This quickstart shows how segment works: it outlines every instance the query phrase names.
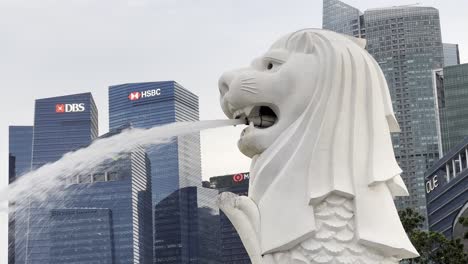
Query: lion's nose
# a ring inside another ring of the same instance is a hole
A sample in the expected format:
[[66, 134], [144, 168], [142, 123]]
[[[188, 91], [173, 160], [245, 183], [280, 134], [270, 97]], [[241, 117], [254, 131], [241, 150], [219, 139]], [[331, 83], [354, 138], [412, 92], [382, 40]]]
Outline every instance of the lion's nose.
[[220, 78], [218, 84], [219, 89], [221, 96], [223, 96], [229, 91], [231, 83], [234, 77], [234, 73], [232, 72], [225, 72]]

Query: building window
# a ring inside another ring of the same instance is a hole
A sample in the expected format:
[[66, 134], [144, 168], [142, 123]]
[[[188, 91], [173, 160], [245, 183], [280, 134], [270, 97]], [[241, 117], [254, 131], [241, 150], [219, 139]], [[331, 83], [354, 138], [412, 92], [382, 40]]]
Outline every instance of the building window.
[[108, 177], [108, 181], [114, 181], [121, 180], [121, 178], [120, 178], [118, 173], [116, 172], [108, 172], [107, 177]]
[[89, 174], [85, 174], [87, 175], [79, 175], [79, 183], [91, 183], [91, 175]]
[[93, 182], [104, 182], [105, 180], [105, 174], [103, 173], [96, 173], [94, 174], [93, 175]]

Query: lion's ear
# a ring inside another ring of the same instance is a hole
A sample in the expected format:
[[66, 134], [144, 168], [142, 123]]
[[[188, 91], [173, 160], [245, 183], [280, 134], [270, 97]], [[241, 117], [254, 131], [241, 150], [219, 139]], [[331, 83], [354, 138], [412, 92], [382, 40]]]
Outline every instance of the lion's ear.
[[367, 43], [366, 39], [354, 37], [352, 36], [345, 35], [346, 37], [355, 43], [360, 47], [363, 49], [365, 49]]
[[313, 53], [314, 49], [314, 43], [311, 34], [308, 32], [301, 32], [296, 38], [298, 39], [293, 42], [294, 43], [295, 43], [294, 51], [300, 53], [310, 54]]

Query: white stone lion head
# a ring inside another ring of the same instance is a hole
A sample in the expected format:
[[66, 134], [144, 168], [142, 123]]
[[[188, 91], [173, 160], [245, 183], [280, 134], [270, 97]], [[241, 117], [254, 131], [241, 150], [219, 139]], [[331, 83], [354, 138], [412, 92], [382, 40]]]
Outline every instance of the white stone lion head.
[[[354, 199], [358, 232], [361, 240], [377, 246], [382, 245], [397, 251], [406, 248], [407, 256], [417, 254], [404, 233], [392, 200], [393, 196], [408, 194], [400, 175], [401, 171], [394, 157], [390, 133], [400, 131], [394, 115], [386, 81], [378, 64], [364, 48], [364, 41], [329, 31], [318, 29], [306, 29], [288, 34], [276, 41], [266, 53], [253, 61], [249, 67], [223, 73], [219, 81], [220, 97], [222, 109], [229, 118], [244, 118], [249, 124], [238, 141], [240, 151], [253, 159], [251, 169], [251, 183], [248, 196], [258, 205], [262, 220], [274, 218], [277, 223], [292, 223], [288, 230], [277, 231], [272, 223], [262, 223], [262, 247], [264, 252], [283, 250], [313, 234], [315, 227], [313, 219], [313, 206], [332, 192]], [[377, 232], [376, 227], [382, 227], [382, 222], [390, 225]], [[286, 208], [283, 213], [277, 214], [280, 207]], [[288, 214], [287, 210], [293, 210], [295, 214]]]

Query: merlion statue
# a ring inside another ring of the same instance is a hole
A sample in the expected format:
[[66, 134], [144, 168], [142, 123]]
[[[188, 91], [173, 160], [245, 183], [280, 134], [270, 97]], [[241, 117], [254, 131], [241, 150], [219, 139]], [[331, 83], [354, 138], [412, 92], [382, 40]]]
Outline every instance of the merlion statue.
[[231, 193], [221, 193], [218, 203], [237, 230], [254, 264], [367, 263], [397, 263], [400, 259], [417, 257], [418, 254], [405, 233], [393, 201], [394, 196], [406, 196], [408, 192], [400, 176], [401, 171], [394, 157], [390, 132], [399, 132], [399, 126], [395, 118], [387, 85], [383, 74], [377, 63], [364, 48], [366, 41], [320, 29], [305, 29], [284, 36], [274, 43], [266, 53], [253, 61], [249, 67], [223, 73], [219, 83], [221, 107], [229, 118], [245, 119], [248, 126], [243, 130], [237, 145], [241, 152], [252, 159], [250, 184], [248, 196], [237, 196]]

